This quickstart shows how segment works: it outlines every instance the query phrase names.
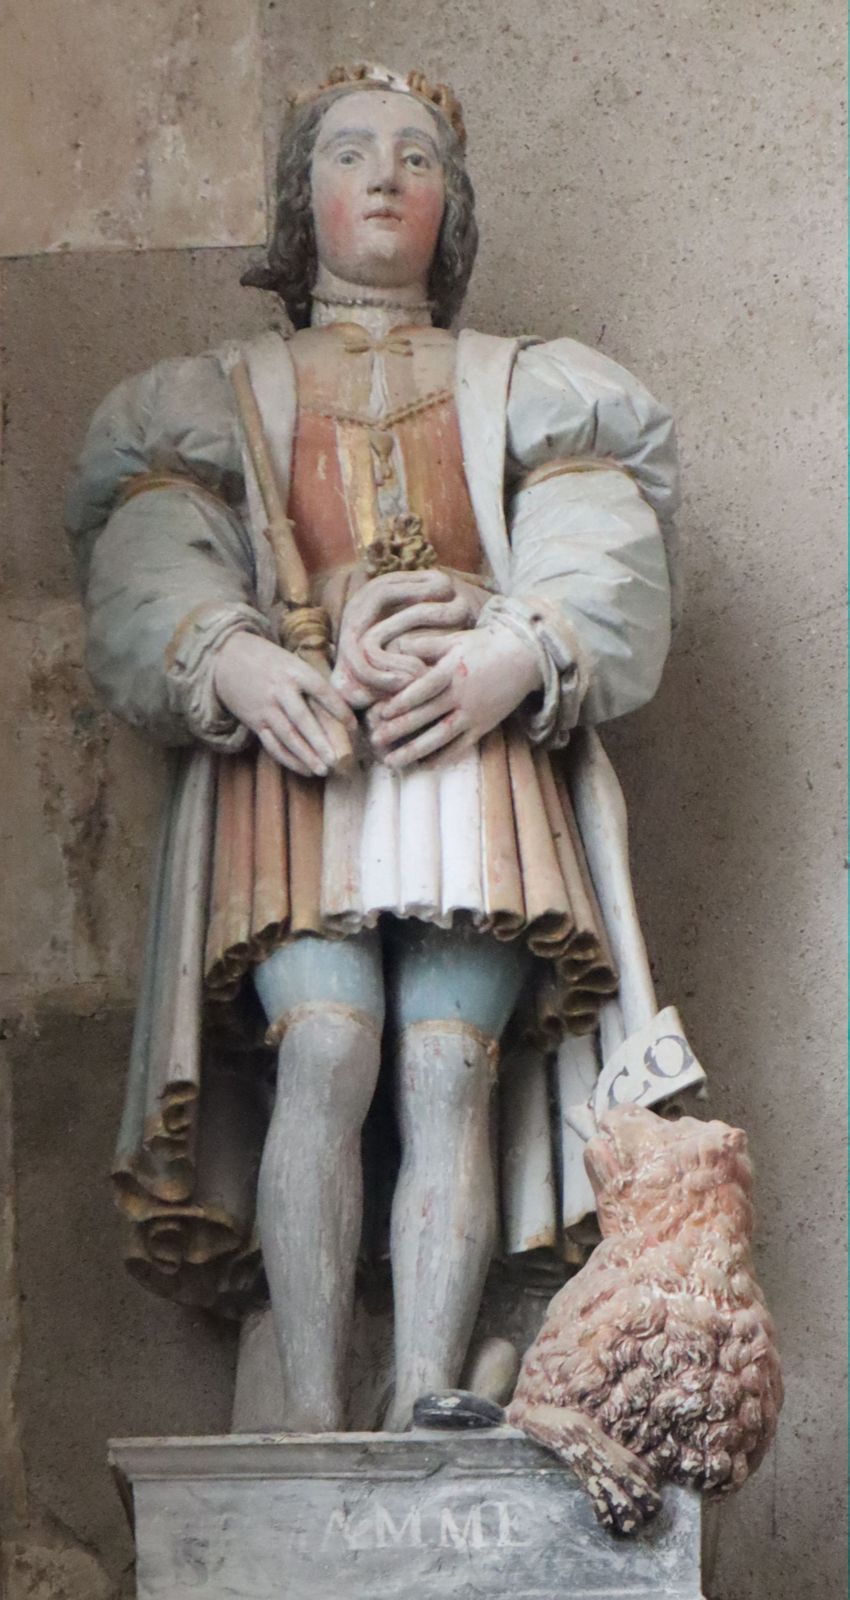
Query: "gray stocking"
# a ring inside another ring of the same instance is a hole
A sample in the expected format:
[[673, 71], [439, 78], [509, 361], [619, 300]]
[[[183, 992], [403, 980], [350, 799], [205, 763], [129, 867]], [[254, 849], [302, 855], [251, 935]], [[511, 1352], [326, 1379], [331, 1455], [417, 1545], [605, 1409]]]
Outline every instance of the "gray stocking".
[[404, 1158], [393, 1205], [391, 1238], [395, 1312], [396, 1394], [384, 1428], [399, 1432], [409, 1424], [413, 1402], [421, 1393], [457, 1384], [470, 1340], [496, 1238], [497, 1214], [490, 1141], [489, 1110], [496, 1052], [495, 1042], [471, 1025], [458, 1021], [431, 1021], [408, 1026], [401, 1037], [396, 1095]]
[[333, 1431], [345, 1426], [346, 1387], [345, 1382], [362, 1211], [361, 1130], [374, 1091], [379, 1065], [380, 1035], [372, 1018], [349, 1007], [324, 1003], [299, 1005], [289, 1013], [280, 1049], [276, 1101], [262, 1159], [258, 1185], [258, 1223], [283, 1374], [285, 1429], [301, 1432]]

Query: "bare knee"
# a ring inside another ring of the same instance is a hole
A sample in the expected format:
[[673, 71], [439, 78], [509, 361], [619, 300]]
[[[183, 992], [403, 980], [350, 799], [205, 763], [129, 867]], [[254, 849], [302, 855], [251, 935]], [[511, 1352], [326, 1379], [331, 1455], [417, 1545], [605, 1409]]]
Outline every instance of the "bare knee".
[[297, 1006], [280, 1021], [282, 1036], [279, 1053], [276, 1113], [287, 1118], [300, 1114], [305, 1129], [311, 1120], [320, 1125], [323, 1139], [359, 1132], [373, 1097], [380, 1061], [380, 1030], [373, 1018], [352, 1008], [318, 1003]]

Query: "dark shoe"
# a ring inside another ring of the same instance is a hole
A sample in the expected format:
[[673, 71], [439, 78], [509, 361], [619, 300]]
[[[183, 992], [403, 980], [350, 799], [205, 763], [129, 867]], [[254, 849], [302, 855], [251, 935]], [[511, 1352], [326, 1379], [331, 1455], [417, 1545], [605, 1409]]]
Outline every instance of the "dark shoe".
[[464, 1390], [451, 1390], [438, 1393], [425, 1394], [417, 1399], [413, 1408], [413, 1426], [417, 1428], [452, 1430], [486, 1429], [498, 1426], [504, 1422], [504, 1412], [501, 1406], [492, 1401]]

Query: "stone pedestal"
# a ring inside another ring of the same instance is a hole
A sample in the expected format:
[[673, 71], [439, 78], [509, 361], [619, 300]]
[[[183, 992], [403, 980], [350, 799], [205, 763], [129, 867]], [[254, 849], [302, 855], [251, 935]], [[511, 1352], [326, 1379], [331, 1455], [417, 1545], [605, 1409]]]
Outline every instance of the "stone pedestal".
[[136, 1524], [138, 1600], [274, 1600], [464, 1600], [510, 1596], [510, 1600], [637, 1600], [701, 1600], [701, 1510], [696, 1496], [671, 1488], [657, 1522], [636, 1539], [615, 1538], [597, 1527], [589, 1503], [568, 1472], [516, 1431], [503, 1428], [474, 1434], [416, 1432], [402, 1436], [371, 1434], [154, 1439], [113, 1442], [109, 1456]]

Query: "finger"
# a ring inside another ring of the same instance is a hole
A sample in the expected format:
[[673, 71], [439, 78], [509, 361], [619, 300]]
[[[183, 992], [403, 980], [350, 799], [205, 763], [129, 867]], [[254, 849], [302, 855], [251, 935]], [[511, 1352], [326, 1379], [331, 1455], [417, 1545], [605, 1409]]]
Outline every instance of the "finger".
[[302, 703], [299, 699], [297, 713], [292, 713], [286, 702], [279, 698], [280, 709], [271, 710], [266, 718], [267, 725], [279, 740], [284, 745], [316, 776], [326, 776], [330, 765], [311, 745], [300, 730], [300, 707]]
[[383, 655], [389, 656], [393, 645], [398, 649], [396, 641], [399, 637], [431, 631], [444, 633], [464, 631], [468, 625], [468, 610], [462, 600], [454, 599], [450, 602], [438, 604], [431, 602], [409, 607], [373, 625], [358, 642], [367, 659], [373, 662]]
[[360, 634], [380, 618], [400, 607], [404, 608], [418, 600], [450, 600], [455, 591], [454, 584], [448, 576], [438, 570], [430, 570], [426, 572], [387, 574], [368, 581], [352, 598], [346, 610], [346, 620], [356, 634]]
[[[334, 765], [336, 758], [334, 746], [310, 706], [305, 696], [294, 686], [278, 694], [278, 701], [283, 707], [290, 721], [311, 748], [315, 756], [329, 768]], [[340, 731], [345, 733], [339, 723]]]
[[412, 603], [417, 600], [435, 600], [450, 599], [456, 592], [456, 584], [450, 576], [438, 568], [416, 571], [403, 571], [379, 576], [368, 581], [364, 589], [358, 591], [358, 597], [386, 606]]
[[310, 771], [267, 727], [260, 730], [258, 737], [263, 747], [276, 762], [304, 777], [313, 776]]
[[408, 767], [445, 748], [458, 742], [458, 736], [466, 733], [461, 711], [454, 710], [429, 727], [416, 738], [384, 754], [382, 758], [385, 765], [395, 771]]
[[[375, 627], [364, 636], [359, 645], [359, 654], [363, 660], [362, 675], [372, 677], [378, 674], [390, 674], [396, 681], [382, 685], [385, 694], [399, 692], [421, 676], [423, 664], [416, 653], [385, 649]], [[454, 629], [451, 637], [456, 640], [461, 629]]]
[[372, 733], [378, 731], [383, 725], [382, 706], [388, 702], [382, 701], [377, 701], [366, 711], [363, 721], [366, 733], [371, 737]]
[[356, 592], [361, 596], [368, 590], [370, 596], [382, 595], [386, 598], [394, 598], [402, 593], [421, 594], [453, 594], [457, 586], [453, 578], [438, 566], [429, 569], [401, 570], [367, 579], [365, 585]]
[[346, 651], [345, 668], [361, 685], [374, 694], [392, 695], [407, 686], [422, 670], [414, 658], [387, 654], [380, 665], [373, 665], [366, 657], [358, 641], [349, 641]]
[[[306, 741], [319, 764], [316, 775], [326, 775], [328, 771], [346, 772], [353, 763], [353, 739], [357, 737], [357, 724], [353, 734], [331, 713], [290, 684], [281, 694], [279, 700], [294, 732]], [[288, 742], [293, 745], [292, 737], [288, 735]]]
[[333, 753], [331, 771], [347, 772], [353, 764], [355, 741], [360, 740], [359, 728], [352, 734], [322, 706], [316, 703], [314, 708], [317, 720]]
[[355, 710], [361, 710], [372, 705], [375, 699], [375, 692], [359, 682], [350, 670], [346, 661], [338, 660], [334, 668], [333, 677], [333, 684], [349, 706]]
[[376, 727], [371, 741], [374, 748], [381, 750], [387, 749], [457, 709], [457, 705], [451, 685], [441, 695], [414, 709], [391, 719], [384, 717], [376, 720]]
[[356, 732], [356, 720], [351, 709], [330, 678], [308, 663], [297, 657], [293, 657], [294, 668], [284, 681], [288, 683], [294, 682], [306, 693], [316, 700], [352, 733]]
[[434, 628], [442, 631], [463, 629], [471, 624], [471, 610], [462, 596], [455, 596], [450, 601], [440, 602], [428, 601], [409, 606], [374, 624], [362, 638], [362, 648], [370, 659], [376, 650], [383, 648], [401, 634], [414, 631], [419, 628]]
[[396, 650], [401, 654], [413, 656], [424, 663], [435, 664], [457, 640], [457, 630], [441, 634], [430, 630], [421, 630], [399, 636], [396, 641]]
[[381, 717], [388, 720], [400, 716], [433, 699], [449, 687], [453, 675], [451, 663], [444, 659], [421, 674], [416, 681], [383, 703], [379, 710]]

